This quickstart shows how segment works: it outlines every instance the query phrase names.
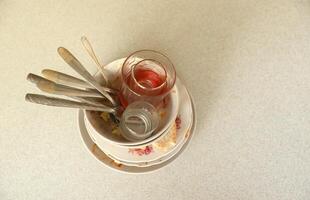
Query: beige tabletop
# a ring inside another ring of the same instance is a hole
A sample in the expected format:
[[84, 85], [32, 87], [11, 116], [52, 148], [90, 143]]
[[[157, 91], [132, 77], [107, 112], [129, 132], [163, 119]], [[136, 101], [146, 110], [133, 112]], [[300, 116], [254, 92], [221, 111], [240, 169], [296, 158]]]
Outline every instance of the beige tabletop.
[[[265, 0], [261, 1], [243, 0], [230, 1], [224, 0], [182, 0], [164, 1], [134, 0], [130, 1], [108, 0], [24, 1], [0, 0], [0, 93], [1, 112], [0, 119], [0, 200], [15, 199], [39, 200], [46, 199], [212, 199], [309, 199], [310, 191], [310, 2], [306, 0]], [[107, 168], [90, 154], [83, 143], [77, 126], [77, 110], [46, 107], [24, 102], [25, 92], [40, 92], [25, 80], [27, 73], [31, 72], [39, 74], [42, 69], [47, 67], [76, 75], [58, 56], [56, 50], [60, 46], [68, 47], [90, 70], [95, 71], [95, 66], [82, 48], [80, 41], [82, 34], [90, 39], [102, 62], [106, 63], [140, 49], [152, 49], [161, 51], [168, 55], [175, 65], [179, 76], [183, 77], [194, 99], [197, 110], [197, 129], [190, 146], [171, 164], [157, 172], [141, 175], [125, 175]]]

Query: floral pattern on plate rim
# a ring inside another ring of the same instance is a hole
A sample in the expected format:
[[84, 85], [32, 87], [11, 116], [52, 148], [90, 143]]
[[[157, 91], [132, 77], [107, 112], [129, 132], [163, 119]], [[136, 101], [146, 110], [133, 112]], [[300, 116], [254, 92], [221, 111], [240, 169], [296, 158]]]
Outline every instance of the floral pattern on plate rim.
[[[141, 148], [132, 148], [134, 149], [130, 148], [129, 147], [128, 152], [133, 154], [134, 155], [142, 156], [144, 155], [148, 155], [153, 152], [154, 152], [152, 145], [148, 145], [148, 146]], [[181, 117], [179, 114], [175, 120], [176, 126], [178, 131], [181, 127]]]
[[143, 148], [140, 148], [128, 149], [128, 152], [133, 154], [136, 155], [142, 156], [143, 155], [147, 155], [153, 152], [153, 148], [152, 145], [150, 145]]

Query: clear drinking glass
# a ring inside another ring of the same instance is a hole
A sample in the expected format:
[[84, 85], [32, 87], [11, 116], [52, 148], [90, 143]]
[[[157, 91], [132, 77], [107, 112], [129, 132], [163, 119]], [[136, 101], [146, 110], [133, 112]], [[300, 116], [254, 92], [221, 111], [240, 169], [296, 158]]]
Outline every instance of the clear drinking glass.
[[159, 117], [155, 107], [149, 103], [144, 101], [137, 101], [127, 106], [127, 107], [125, 111], [123, 112], [120, 123], [121, 133], [122, 133], [123, 137], [130, 141], [139, 141], [147, 138], [157, 129], [159, 122]]
[[169, 58], [159, 52], [151, 50], [142, 50], [133, 53], [128, 57], [123, 64], [121, 76], [122, 76], [122, 85], [121, 89], [120, 98], [121, 104], [125, 107], [129, 104], [135, 101], [141, 100], [149, 102], [154, 105], [157, 105], [171, 90], [175, 84], [176, 76], [175, 68]]

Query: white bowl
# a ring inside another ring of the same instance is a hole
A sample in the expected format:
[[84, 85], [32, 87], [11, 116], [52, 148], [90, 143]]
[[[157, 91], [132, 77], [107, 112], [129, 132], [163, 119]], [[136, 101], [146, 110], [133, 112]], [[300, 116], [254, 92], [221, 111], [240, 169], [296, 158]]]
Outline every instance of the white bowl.
[[[148, 138], [144, 140], [135, 142], [129, 141], [123, 138], [119, 133], [119, 128], [116, 128], [114, 123], [109, 118], [105, 122], [101, 116], [100, 117], [101, 112], [91, 111], [84, 111], [87, 120], [91, 125], [95, 131], [93, 131], [91, 137], [97, 141], [101, 141], [108, 142], [123, 146], [127, 146], [136, 147], [147, 144], [153, 141], [158, 138], [171, 126], [175, 119], [177, 115], [179, 107], [178, 91], [177, 87], [174, 87], [169, 95], [165, 98], [166, 102], [166, 106], [160, 108], [160, 113], [161, 119], [157, 130]], [[112, 84], [114, 83], [117, 84], [120, 80], [120, 70], [123, 63], [125, 59], [119, 59], [112, 62], [105, 67], [108, 77]], [[100, 82], [102, 79], [101, 75], [98, 72], [94, 77]], [[119, 88], [119, 85], [111, 85], [115, 88]]]
[[[179, 110], [177, 115], [178, 121], [177, 129], [174, 125], [174, 128], [168, 128], [162, 135], [162, 136], [147, 144], [138, 148], [136, 147], [121, 146], [114, 143], [107, 142], [107, 141], [100, 138], [96, 137], [96, 131], [90, 124], [86, 119], [85, 124], [89, 134], [92, 136], [93, 140], [101, 150], [105, 152], [108, 156], [120, 163], [125, 164], [129, 166], [146, 166], [163, 161], [169, 155], [181, 146], [185, 141], [187, 139], [188, 133], [191, 128], [193, 121], [193, 110], [190, 97], [185, 87], [178, 78], [175, 86], [178, 88], [179, 92], [180, 105], [182, 105]], [[170, 139], [175, 136], [174, 140]], [[157, 145], [160, 143], [161, 141], [161, 145]], [[165, 141], [164, 143], [162, 139]]]

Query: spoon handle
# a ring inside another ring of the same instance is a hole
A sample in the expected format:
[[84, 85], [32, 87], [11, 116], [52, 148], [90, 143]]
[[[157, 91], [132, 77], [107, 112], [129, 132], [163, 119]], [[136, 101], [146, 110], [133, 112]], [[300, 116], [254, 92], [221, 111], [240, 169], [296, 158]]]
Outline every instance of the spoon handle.
[[[91, 89], [96, 90], [93, 86], [86, 82], [80, 79], [66, 74], [61, 72], [56, 71], [49, 69], [45, 69], [40, 73], [42, 73], [44, 77], [55, 82], [56, 83], [69, 86], [73, 86], [83, 88]], [[116, 92], [118, 91], [107, 87], [105, 87], [101, 86], [104, 91], [114, 94], [118, 93]]]
[[58, 50], [59, 55], [63, 58], [66, 63], [70, 66], [86, 80], [90, 84], [94, 87], [110, 101], [113, 105], [117, 105], [116, 101], [105, 91], [102, 88], [102, 87], [94, 78], [83, 66], [68, 50], [62, 47], [59, 47]]
[[45, 95], [33, 94], [28, 94], [30, 93], [26, 94], [25, 99], [26, 101], [34, 103], [39, 104], [50, 106], [60, 107], [77, 108], [89, 110], [99, 111], [111, 113], [115, 112], [116, 111], [112, 108], [103, 107], [91, 105], [86, 103], [78, 102], [65, 99], [58, 98], [46, 96]]
[[103, 98], [102, 94], [96, 91], [90, 90], [83, 90], [71, 87], [58, 84], [54, 83], [54, 82], [44, 78], [31, 73], [29, 75], [28, 73], [27, 80], [28, 80], [36, 84], [37, 87], [42, 91], [53, 94], [71, 96], [91, 97], [99, 97]]
[[108, 78], [107, 78], [103, 67], [102, 64], [100, 64], [99, 60], [94, 51], [92, 46], [86, 36], [82, 36], [81, 38], [81, 42], [83, 46], [89, 55], [93, 60], [96, 64], [98, 69], [102, 75], [105, 81], [105, 85], [108, 85], [109, 81]]
[[[105, 107], [109, 107], [110, 109], [110, 106], [106, 104], [109, 104], [110, 102], [105, 99], [99, 98], [89, 97], [73, 96], [69, 96], [69, 97], [78, 101], [90, 104], [96, 106]], [[105, 101], [107, 102], [104, 102]]]
[[48, 69], [45, 69], [41, 72], [44, 77], [55, 82], [59, 84], [67, 85], [69, 84], [73, 86], [84, 88], [88, 88], [90, 89], [94, 87], [90, 85], [86, 82], [82, 80], [77, 78], [63, 73]]

